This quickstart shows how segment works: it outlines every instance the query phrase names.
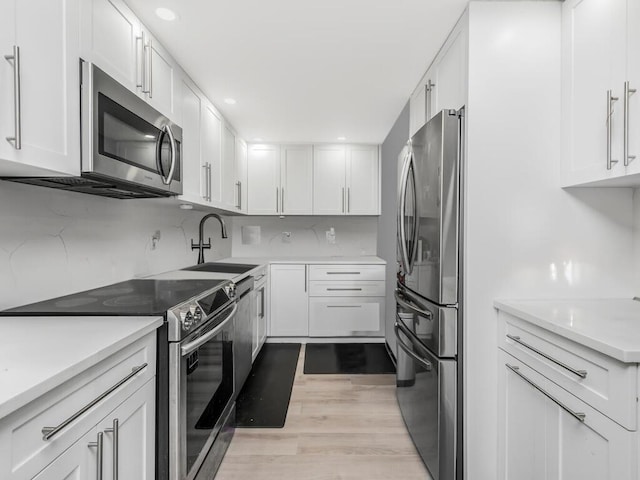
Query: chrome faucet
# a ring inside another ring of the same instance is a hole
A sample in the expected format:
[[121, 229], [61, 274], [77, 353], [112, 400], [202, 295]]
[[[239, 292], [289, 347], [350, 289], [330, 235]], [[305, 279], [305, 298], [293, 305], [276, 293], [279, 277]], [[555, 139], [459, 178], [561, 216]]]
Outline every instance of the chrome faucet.
[[204, 249], [211, 249], [211, 238], [209, 237], [208, 243], [205, 244], [203, 239], [204, 229], [204, 225], [207, 219], [212, 217], [217, 218], [221, 225], [221, 234], [222, 238], [228, 238], [226, 227], [225, 223], [221, 216], [215, 213], [211, 213], [204, 216], [201, 220], [199, 226], [199, 241], [196, 245], [192, 238], [191, 242], [191, 246], [192, 250], [199, 249], [198, 262], [196, 263], [200, 264], [204, 263]]

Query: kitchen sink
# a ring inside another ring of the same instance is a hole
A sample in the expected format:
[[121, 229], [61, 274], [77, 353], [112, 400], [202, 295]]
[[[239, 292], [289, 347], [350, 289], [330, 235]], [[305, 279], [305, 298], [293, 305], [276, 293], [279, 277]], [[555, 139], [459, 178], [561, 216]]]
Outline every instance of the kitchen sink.
[[181, 269], [188, 271], [200, 271], [220, 273], [242, 274], [257, 267], [257, 265], [251, 265], [230, 263], [214, 262], [208, 262]]

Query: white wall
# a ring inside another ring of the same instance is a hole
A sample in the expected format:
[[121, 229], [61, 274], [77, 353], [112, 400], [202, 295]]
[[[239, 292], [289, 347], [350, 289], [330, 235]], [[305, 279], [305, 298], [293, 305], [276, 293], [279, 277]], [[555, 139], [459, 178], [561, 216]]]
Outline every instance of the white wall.
[[[235, 217], [233, 221], [232, 250], [233, 256], [240, 257], [322, 256], [347, 256], [376, 255], [377, 217], [351, 217], [329, 216], [299, 217], [290, 216], [283, 218], [275, 216], [255, 216], [251, 217]], [[242, 244], [242, 226], [260, 226], [260, 244], [254, 245]], [[335, 231], [336, 240], [335, 244], [329, 244], [326, 239], [326, 233], [332, 226]], [[282, 232], [292, 232], [288, 243], [282, 240]]]
[[[155, 200], [118, 200], [0, 181], [0, 309], [50, 298], [129, 279], [195, 264], [197, 260], [197, 252], [190, 249], [190, 239], [197, 239], [197, 228], [203, 212], [185, 211]], [[205, 233], [213, 239], [214, 251], [205, 251], [206, 260], [230, 256], [232, 241], [220, 239], [220, 228], [216, 220], [208, 220]], [[157, 229], [162, 234], [155, 250], [151, 247], [151, 237]]]
[[561, 2], [474, 2], [470, 3], [469, 68], [469, 91], [467, 115], [467, 171], [464, 315], [466, 474], [468, 480], [492, 480], [496, 479], [497, 360], [496, 313], [492, 305], [494, 298], [628, 297], [633, 294], [632, 282], [633, 228], [632, 193], [631, 189], [580, 189], [564, 190], [560, 188], [560, 16]]

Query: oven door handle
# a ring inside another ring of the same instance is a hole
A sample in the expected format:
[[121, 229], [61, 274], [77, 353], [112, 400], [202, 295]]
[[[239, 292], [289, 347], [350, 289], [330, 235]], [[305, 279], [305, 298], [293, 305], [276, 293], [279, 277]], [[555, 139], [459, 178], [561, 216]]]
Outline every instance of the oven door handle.
[[209, 332], [193, 341], [181, 346], [181, 356], [185, 356], [190, 354], [212, 338], [219, 334], [227, 325], [231, 321], [232, 321], [236, 313], [238, 308], [238, 304], [235, 304], [231, 312], [225, 320]]

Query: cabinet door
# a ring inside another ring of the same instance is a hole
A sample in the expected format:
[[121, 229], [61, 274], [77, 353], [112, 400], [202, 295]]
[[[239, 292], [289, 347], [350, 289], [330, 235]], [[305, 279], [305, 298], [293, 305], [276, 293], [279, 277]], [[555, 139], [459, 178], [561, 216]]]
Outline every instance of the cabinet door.
[[498, 434], [499, 444], [498, 479], [503, 480], [541, 480], [546, 478], [545, 452], [546, 444], [545, 417], [545, 397], [506, 366], [521, 367], [516, 359], [500, 351], [498, 369], [499, 375]]
[[409, 135], [412, 136], [426, 123], [427, 115], [426, 109], [427, 107], [427, 85], [428, 81], [427, 76], [432, 72], [427, 72], [420, 82], [418, 86], [414, 91], [410, 98], [410, 130]]
[[346, 207], [346, 213], [352, 215], [380, 215], [380, 176], [378, 146], [349, 146], [347, 149], [347, 158], [346, 181], [347, 186]]
[[271, 294], [270, 336], [308, 336], [309, 331], [308, 318], [307, 265], [272, 265], [270, 270]]
[[311, 146], [299, 145], [286, 145], [281, 147], [281, 161], [280, 165], [281, 175], [281, 194], [280, 198], [281, 206], [280, 211], [285, 214], [294, 215], [309, 215], [313, 213], [313, 151]]
[[346, 166], [346, 150], [345, 146], [339, 145], [334, 146], [323, 145], [319, 146], [314, 146], [313, 171], [313, 213], [317, 215], [340, 215], [345, 214], [346, 206], [345, 174]]
[[248, 151], [246, 142], [241, 137], [236, 137], [236, 150], [235, 148], [236, 158], [235, 168], [236, 174], [236, 194], [237, 210], [243, 213], [247, 214], [247, 202], [248, 194], [247, 190], [248, 170], [248, 158], [247, 160]]
[[[155, 379], [148, 382], [127, 399], [115, 410], [99, 424], [98, 430], [104, 432], [104, 461], [103, 470], [105, 479], [116, 478], [112, 469], [117, 466], [117, 478], [124, 480], [153, 480], [155, 476]], [[117, 462], [114, 461], [114, 455], [117, 455]], [[116, 434], [118, 441], [114, 442]]]
[[438, 56], [437, 63], [435, 67], [435, 86], [432, 88], [431, 95], [432, 106], [431, 111], [431, 117], [443, 109], [460, 109], [466, 102], [466, 94], [465, 90], [466, 80], [466, 36], [463, 29], [458, 29], [452, 32], [452, 36], [448, 39], [443, 49]]
[[[623, 106], [622, 98], [625, 76], [626, 50], [625, 28], [626, 0], [570, 0], [563, 3], [563, 110], [566, 114], [564, 123], [566, 130], [563, 135], [564, 185], [573, 185], [625, 175], [624, 164], [622, 160]], [[611, 126], [611, 158], [618, 161], [607, 169], [607, 119], [610, 114]], [[611, 114], [606, 101], [607, 90], [612, 90], [614, 96], [620, 99], [611, 106]]]
[[263, 286], [258, 289], [260, 303], [257, 318], [257, 343], [255, 355], [257, 355], [265, 342], [267, 334], [267, 326], [269, 323], [269, 313], [270, 309], [269, 302], [269, 296], [267, 290], [267, 282]]
[[183, 187], [183, 196], [188, 200], [204, 201], [206, 199], [208, 180], [207, 181], [208, 170], [201, 160], [201, 137], [202, 103], [200, 95], [192, 83], [183, 78], [182, 82], [182, 126], [183, 130], [182, 153], [183, 174], [184, 178]]
[[309, 300], [309, 335], [313, 337], [372, 336], [379, 336], [382, 331], [381, 319], [383, 318], [384, 304], [384, 298], [376, 298], [336, 296], [337, 297], [314, 297]]
[[[97, 448], [98, 430], [94, 428], [82, 437], [37, 475], [32, 480], [95, 480], [97, 477]], [[103, 440], [102, 448], [104, 452], [104, 432], [99, 432]]]
[[248, 213], [251, 215], [274, 215], [280, 213], [280, 170], [279, 147], [275, 145], [254, 144], [249, 146], [248, 151]]
[[222, 162], [222, 205], [226, 208], [232, 210], [237, 210], [238, 205], [236, 192], [237, 192], [236, 177], [236, 135], [232, 128], [225, 122], [223, 126], [223, 132], [222, 145], [223, 149]]
[[122, 0], [88, 0], [82, 2], [82, 30], [81, 34], [82, 50], [82, 57], [86, 60], [92, 62], [133, 92], [140, 92], [143, 50], [141, 25], [138, 19]]
[[221, 174], [222, 170], [221, 149], [222, 127], [222, 118], [209, 102], [205, 102], [202, 109], [203, 113], [201, 135], [201, 150], [202, 162], [208, 166], [208, 173], [205, 178], [207, 197], [211, 203], [221, 204], [222, 186]]
[[174, 107], [174, 84], [176, 76], [177, 65], [168, 53], [161, 45], [148, 31], [145, 36], [147, 52], [147, 56], [145, 61], [149, 79], [147, 87], [149, 92], [145, 94], [145, 97], [150, 104], [160, 112], [172, 120], [176, 120], [176, 110]]
[[[80, 171], [80, 151], [79, 100], [80, 78], [78, 63], [79, 51], [79, 20], [78, 3], [59, 0], [21, 0], [3, 2], [1, 9], [2, 45], [2, 55], [14, 55], [14, 47], [19, 48], [19, 79], [15, 78], [16, 63], [2, 58], [0, 80], [2, 111], [0, 119], [1, 139], [0, 153], [4, 159], [17, 162], [21, 165], [0, 173], [14, 174], [31, 174], [30, 170], [21, 166], [33, 166], [45, 170], [44, 175], [67, 174], [78, 175]], [[19, 129], [21, 136], [21, 149], [16, 149], [15, 141], [9, 142], [4, 137], [15, 137]], [[16, 118], [15, 91], [16, 81], [20, 88], [18, 112], [21, 119]]]

